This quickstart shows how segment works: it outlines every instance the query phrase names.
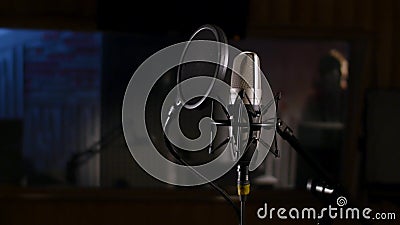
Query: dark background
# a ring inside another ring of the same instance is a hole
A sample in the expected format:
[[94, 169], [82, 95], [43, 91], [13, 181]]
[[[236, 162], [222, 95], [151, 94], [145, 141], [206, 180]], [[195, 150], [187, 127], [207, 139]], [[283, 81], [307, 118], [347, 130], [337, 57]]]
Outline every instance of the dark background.
[[[105, 136], [120, 120], [118, 96], [123, 95], [123, 89], [130, 77], [132, 69], [115, 59], [137, 50], [138, 57], [136, 66], [141, 62], [139, 58], [145, 57], [172, 43], [185, 40], [200, 25], [208, 23], [216, 24], [223, 28], [229, 38], [236, 40], [250, 38], [344, 40], [351, 44], [351, 83], [344, 157], [341, 166], [341, 181], [358, 203], [372, 205], [383, 211], [398, 211], [399, 195], [399, 182], [379, 183], [391, 179], [375, 179], [379, 173], [369, 177], [365, 169], [373, 156], [379, 168], [383, 167], [388, 157], [396, 159], [396, 152], [399, 148], [392, 139], [397, 137], [379, 136], [379, 129], [393, 134], [398, 121], [393, 122], [386, 112], [393, 112], [400, 103], [396, 98], [400, 85], [399, 43], [400, 33], [400, 2], [395, 0], [357, 0], [323, 1], [313, 0], [297, 1], [293, 0], [239, 1], [139, 1], [135, 2], [119, 1], [37, 1], [19, 0], [2, 2], [0, 8], [0, 27], [8, 28], [67, 30], [110, 33], [102, 42], [104, 62], [111, 56], [113, 63], [102, 63], [101, 102], [101, 133]], [[215, 200], [214, 192], [203, 190], [199, 193], [196, 188], [153, 191], [147, 190], [79, 189], [24, 188], [5, 185], [2, 189], [0, 199], [0, 224], [52, 224], [56, 223], [97, 224], [109, 223], [130, 224], [138, 220], [140, 224], [155, 224], [161, 222], [171, 224], [235, 223], [233, 213], [221, 201]], [[268, 199], [276, 205], [302, 205], [306, 203], [318, 205], [316, 199], [306, 192], [274, 190], [254, 190], [254, 196], [248, 212], [253, 213]], [[125, 47], [130, 40], [122, 38], [124, 34], [135, 35], [144, 44], [139, 48], [133, 45], [130, 49]], [[381, 98], [394, 100], [383, 102], [386, 111], [373, 110], [368, 114], [369, 107], [382, 103]], [[387, 170], [377, 170], [382, 174], [398, 174], [398, 167]], [[256, 225], [268, 222], [259, 220], [253, 215], [248, 218]], [[20, 133], [20, 121], [16, 121], [11, 132]], [[383, 144], [382, 151], [368, 154], [368, 149], [380, 149], [377, 144]], [[159, 220], [149, 212], [159, 211]], [[107, 45], [117, 40], [121, 45]], [[0, 161], [5, 169], [10, 164]], [[156, 46], [150, 37], [156, 37]], [[282, 224], [291, 221], [273, 221]], [[382, 224], [388, 224], [395, 221], [383, 221]], [[387, 115], [387, 121], [379, 121]], [[118, 144], [124, 145], [122, 137]], [[303, 224], [314, 224], [312, 220]], [[124, 74], [118, 78], [114, 74]], [[347, 223], [357, 224], [356, 220]], [[199, 219], [192, 219], [191, 214]], [[126, 152], [127, 159], [130, 154]]]

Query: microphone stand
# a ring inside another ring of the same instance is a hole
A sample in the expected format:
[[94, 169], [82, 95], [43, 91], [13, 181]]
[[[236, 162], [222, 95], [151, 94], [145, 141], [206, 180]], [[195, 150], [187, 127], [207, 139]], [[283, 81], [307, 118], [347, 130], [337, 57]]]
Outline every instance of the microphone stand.
[[258, 137], [252, 137], [248, 143], [243, 156], [238, 164], [237, 169], [237, 192], [239, 197], [240, 203], [240, 225], [244, 225], [245, 205], [248, 196], [250, 192], [249, 166], [251, 159], [252, 156], [257, 146]]
[[[337, 197], [342, 196], [343, 190], [337, 185], [333, 185], [333, 180], [319, 163], [314, 160], [308, 152], [303, 149], [300, 143], [294, 134], [293, 130], [284, 122], [278, 117], [276, 121], [276, 128], [274, 138], [274, 150], [270, 152], [276, 157], [279, 157], [279, 152], [276, 139], [276, 132], [286, 141], [290, 144], [290, 145], [322, 179], [322, 181], [316, 182], [312, 182], [312, 181], [307, 184], [307, 189], [314, 194], [322, 194], [318, 197], [324, 197], [328, 196], [328, 200], [323, 201], [328, 205]], [[269, 108], [274, 101], [276, 105], [276, 112], [278, 116], [278, 114], [278, 103], [281, 98], [281, 92], [278, 92], [275, 96], [261, 111], [262, 116]], [[323, 218], [318, 218], [317, 225], [331, 225], [333, 221], [329, 216], [327, 217], [325, 213]], [[260, 143], [266, 147], [270, 146], [261, 139], [257, 139]], [[262, 128], [264, 124], [260, 121], [252, 121], [254, 123], [252, 127], [258, 122]]]
[[[250, 103], [245, 105], [249, 120], [250, 120], [250, 130], [249, 132], [250, 136], [243, 154], [239, 161], [237, 168], [237, 191], [240, 201], [240, 225], [244, 225], [245, 215], [245, 204], [250, 191], [249, 166], [253, 155], [257, 148], [257, 144], [260, 139], [260, 134], [262, 126], [257, 126], [257, 124], [261, 124], [262, 120], [262, 111], [260, 106], [254, 106], [245, 92], [240, 91], [239, 95], [243, 100], [244, 96], [248, 101]], [[234, 121], [231, 122], [233, 126], [239, 126]]]
[[314, 160], [308, 152], [303, 149], [300, 143], [294, 134], [293, 131], [282, 119], [278, 118], [277, 120], [276, 129], [277, 133], [286, 141], [290, 144], [290, 145], [306, 162], [316, 173], [328, 183], [332, 183], [332, 179], [328, 174], [322, 167], [321, 165]]
[[[306, 162], [316, 173], [320, 176], [321, 180], [312, 180], [307, 183], [307, 190], [311, 191], [316, 196], [323, 200], [324, 204], [328, 205], [337, 203], [336, 200], [340, 197], [344, 197], [348, 199], [349, 195], [342, 185], [334, 182], [334, 181], [322, 167], [319, 163], [314, 160], [308, 152], [303, 149], [298, 140], [295, 136], [292, 129], [279, 118], [277, 120], [276, 129], [277, 133], [286, 141], [290, 144], [290, 145]], [[333, 224], [333, 219], [324, 213], [324, 217], [318, 219], [316, 224], [323, 225], [328, 225]], [[372, 221], [366, 220], [362, 215], [359, 219], [365, 224], [370, 225]], [[360, 208], [356, 204], [349, 202], [347, 206]]]
[[[303, 149], [300, 143], [294, 134], [293, 130], [285, 123], [279, 118], [277, 120], [276, 129], [277, 133], [287, 142], [290, 144], [290, 145], [305, 161], [322, 179], [322, 185], [316, 184], [313, 182], [309, 182], [307, 185], [307, 189], [311, 191], [313, 194], [321, 193], [323, 197], [326, 193], [329, 197], [328, 201], [325, 203], [329, 205], [336, 195], [339, 197], [340, 196], [338, 188], [335, 188], [336, 185], [331, 187], [333, 180], [323, 168], [320, 164], [315, 161], [308, 152]], [[317, 224], [321, 225], [324, 224], [328, 225], [332, 224], [332, 219], [324, 213], [324, 217], [318, 219]]]
[[[276, 126], [276, 130], [279, 135], [290, 144], [290, 145], [306, 162], [320, 177], [321, 180], [310, 180], [307, 184], [307, 189], [312, 193], [318, 197], [328, 206], [332, 204], [337, 204], [336, 200], [340, 197], [344, 197], [348, 199], [349, 195], [342, 185], [334, 182], [334, 181], [322, 167], [319, 163], [314, 160], [308, 152], [303, 149], [298, 140], [295, 136], [292, 129], [279, 118], [278, 117]], [[330, 216], [325, 213], [322, 218], [318, 217], [317, 224], [320, 225], [329, 225], [333, 224], [333, 220]], [[371, 222], [360, 216], [360, 220], [365, 224], [371, 224]], [[347, 206], [360, 208], [356, 204], [349, 202]]]

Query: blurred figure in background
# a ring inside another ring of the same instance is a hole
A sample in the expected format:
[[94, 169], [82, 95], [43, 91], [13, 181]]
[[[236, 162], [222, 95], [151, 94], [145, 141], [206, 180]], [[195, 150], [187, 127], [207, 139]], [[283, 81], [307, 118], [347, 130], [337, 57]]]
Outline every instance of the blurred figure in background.
[[[302, 116], [303, 118], [299, 128], [299, 138], [306, 151], [307, 151], [323, 166], [330, 176], [335, 179], [339, 179], [342, 158], [342, 154], [347, 107], [348, 69], [348, 62], [344, 56], [338, 50], [331, 50], [329, 53], [321, 58], [319, 64], [319, 76], [316, 81], [313, 92], [308, 99]], [[317, 178], [316, 175], [300, 157], [298, 163], [297, 186], [304, 187], [308, 179]]]
[[346, 91], [348, 86], [347, 82], [348, 76], [348, 62], [342, 54], [336, 50], [331, 50], [328, 55], [321, 58], [319, 65], [319, 76], [315, 83], [313, 94], [309, 97], [303, 116], [303, 121], [310, 122], [312, 121], [317, 122], [343, 122], [346, 111]]

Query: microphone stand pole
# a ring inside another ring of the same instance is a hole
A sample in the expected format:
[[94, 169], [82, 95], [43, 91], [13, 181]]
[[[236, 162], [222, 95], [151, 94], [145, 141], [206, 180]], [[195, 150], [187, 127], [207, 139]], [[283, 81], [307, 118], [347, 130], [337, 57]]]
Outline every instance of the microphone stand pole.
[[237, 167], [237, 193], [239, 197], [240, 203], [240, 225], [244, 225], [245, 205], [248, 196], [250, 192], [249, 166], [251, 160], [251, 156], [252, 156], [257, 146], [257, 140], [259, 140], [255, 137], [252, 137], [249, 141], [247, 146], [244, 152], [245, 152]]
[[[249, 105], [245, 105], [247, 110], [250, 121], [251, 126], [250, 127], [250, 133], [251, 135], [243, 154], [239, 161], [237, 168], [238, 175], [237, 180], [237, 191], [240, 201], [240, 219], [240, 225], [244, 225], [245, 203], [250, 192], [249, 166], [253, 155], [257, 147], [258, 142], [260, 138], [261, 127], [257, 126], [254, 126], [254, 124], [261, 123], [261, 110], [259, 106], [254, 106], [250, 103]], [[251, 102], [246, 94], [242, 93], [247, 98], [249, 102]], [[232, 121], [232, 125], [234, 126], [238, 125], [233, 122]]]

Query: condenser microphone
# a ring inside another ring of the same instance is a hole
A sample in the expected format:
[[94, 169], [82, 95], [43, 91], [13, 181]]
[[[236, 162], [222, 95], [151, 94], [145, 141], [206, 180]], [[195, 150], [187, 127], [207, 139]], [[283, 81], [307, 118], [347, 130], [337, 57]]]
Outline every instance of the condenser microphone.
[[[230, 110], [234, 111], [238, 118], [235, 118], [235, 122], [231, 117], [231, 122], [236, 149], [243, 149], [242, 143], [240, 143], [240, 140], [244, 140], [259, 139], [260, 132], [260, 128], [253, 125], [261, 123], [261, 98], [262, 94], [261, 85], [261, 73], [259, 57], [253, 52], [242, 52], [234, 58], [233, 65], [233, 69], [231, 77], [230, 100]], [[247, 114], [241, 114], [238, 102], [238, 97], [242, 100], [246, 109]], [[248, 120], [250, 124], [250, 130], [242, 129], [241, 121]], [[242, 159], [250, 162], [251, 158], [246, 160], [243, 155]], [[242, 131], [246, 130], [246, 132]]]
[[[234, 140], [236, 140], [236, 148], [239, 149], [242, 147], [240, 143], [241, 139], [247, 140], [242, 157], [239, 160], [237, 169], [238, 175], [237, 188], [241, 201], [245, 201], [246, 197], [250, 192], [249, 169], [250, 162], [255, 151], [256, 150], [261, 130], [259, 126], [252, 126], [252, 124], [256, 124], [261, 122], [261, 98], [262, 94], [261, 85], [261, 73], [259, 57], [253, 52], [243, 52], [234, 58], [233, 65], [233, 69], [231, 77], [230, 102], [231, 106], [236, 106], [238, 96], [241, 98], [246, 108], [247, 116], [250, 123], [250, 129], [246, 132], [241, 132], [240, 123], [231, 122], [234, 135]], [[235, 111], [237, 107], [232, 107]]]
[[244, 104], [248, 105], [252, 105], [255, 111], [260, 108], [262, 92], [261, 87], [261, 74], [260, 63], [259, 58], [256, 53], [252, 52], [243, 52], [236, 56], [233, 62], [233, 71], [231, 77], [231, 94], [230, 103], [234, 104], [236, 100], [236, 96], [239, 95], [243, 99]]

